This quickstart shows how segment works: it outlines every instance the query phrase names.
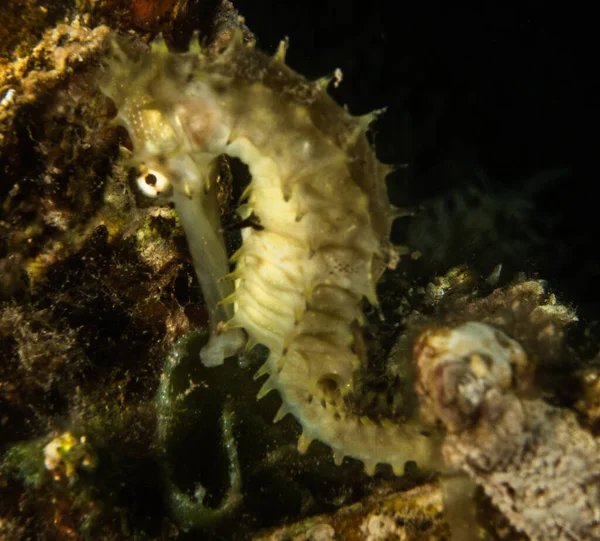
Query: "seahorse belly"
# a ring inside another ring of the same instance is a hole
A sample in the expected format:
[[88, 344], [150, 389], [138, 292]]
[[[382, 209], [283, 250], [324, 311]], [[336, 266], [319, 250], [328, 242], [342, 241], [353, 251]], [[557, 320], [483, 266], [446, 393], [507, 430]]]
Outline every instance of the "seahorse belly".
[[[244, 329], [250, 344], [263, 343], [270, 351], [267, 361], [257, 376], [268, 375], [258, 398], [275, 388], [284, 402], [276, 418], [291, 412], [304, 428], [298, 447], [303, 451], [314, 438], [331, 446], [337, 463], [346, 455], [362, 460], [370, 473], [380, 461], [400, 470], [408, 459], [430, 466], [436, 458], [434, 442], [422, 434], [418, 422], [388, 427], [359, 417], [348, 409], [345, 399], [354, 388], [357, 371], [365, 364], [361, 333], [364, 300], [377, 304], [375, 285], [387, 262], [397, 257], [388, 241], [392, 220], [384, 178], [389, 169], [378, 162], [364, 134], [372, 117], [353, 117], [329, 98], [321, 81], [309, 82], [286, 66], [280, 55], [270, 58], [234, 37], [223, 52], [215, 53], [199, 50], [183, 54], [170, 53], [160, 45], [137, 61], [125, 60], [122, 54], [112, 61], [111, 70], [118, 80], [105, 83], [103, 91], [116, 101], [121, 122], [129, 129], [134, 145], [133, 163], [140, 168], [139, 182], [144, 191], [173, 200], [181, 218], [206, 299], [227, 293], [226, 269], [213, 254], [225, 252], [220, 236], [196, 229], [215, 222], [204, 217], [214, 211], [210, 165], [220, 153], [239, 159], [248, 166], [252, 179], [238, 210], [242, 218], [252, 218], [252, 226], [242, 230], [243, 245], [232, 258], [237, 266], [229, 278], [234, 281], [234, 292], [223, 299], [222, 306], [233, 306], [233, 313], [210, 306], [214, 339], [206, 362], [216, 364], [237, 347], [236, 329]], [[218, 262], [208, 266], [208, 279], [204, 258]]]
[[[363, 315], [361, 308], [364, 297], [375, 303], [373, 261], [381, 249], [371, 225], [367, 197], [353, 181], [347, 166], [348, 158], [338, 149], [329, 149], [336, 159], [329, 157], [321, 170], [308, 159], [303, 166], [296, 166], [294, 183], [262, 174], [251, 166], [252, 181], [247, 208], [265, 229], [246, 229], [243, 246], [236, 256], [235, 315], [226, 327], [242, 327], [252, 340], [267, 346], [271, 353], [258, 374], [270, 374], [260, 391], [259, 398], [275, 388], [280, 393], [283, 403], [276, 420], [291, 412], [304, 428], [298, 447], [304, 452], [313, 438], [332, 446], [336, 463], [346, 454], [363, 461], [371, 473], [377, 462], [387, 462], [400, 469], [408, 458], [429, 462], [432, 457], [431, 441], [420, 434], [418, 426], [405, 425], [384, 427], [349, 413], [345, 407], [344, 396], [354, 388], [355, 374], [363, 362], [354, 349]], [[293, 185], [289, 200], [284, 200], [282, 185]]]

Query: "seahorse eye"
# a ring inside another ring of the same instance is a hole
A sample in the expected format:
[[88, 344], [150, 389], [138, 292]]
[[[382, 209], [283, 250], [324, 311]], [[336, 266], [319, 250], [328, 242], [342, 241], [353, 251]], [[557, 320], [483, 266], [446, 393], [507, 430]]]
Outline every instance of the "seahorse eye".
[[138, 176], [137, 181], [138, 187], [143, 194], [149, 197], [155, 198], [161, 196], [168, 196], [172, 188], [171, 182], [167, 178], [165, 175], [155, 170], [150, 170], [148, 169]]

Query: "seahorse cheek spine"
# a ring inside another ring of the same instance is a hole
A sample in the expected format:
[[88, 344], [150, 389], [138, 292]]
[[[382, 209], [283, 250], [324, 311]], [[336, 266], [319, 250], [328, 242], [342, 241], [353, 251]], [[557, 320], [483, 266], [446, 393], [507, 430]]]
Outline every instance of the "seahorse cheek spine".
[[[174, 202], [184, 228], [211, 317], [212, 340], [202, 356], [205, 364], [218, 364], [240, 346], [239, 328], [247, 333], [249, 346], [262, 342], [271, 352], [257, 376], [268, 375], [258, 398], [276, 388], [283, 402], [275, 420], [291, 412], [303, 427], [298, 447], [303, 452], [314, 438], [331, 446], [337, 464], [347, 455], [360, 459], [371, 474], [378, 462], [387, 462], [400, 472], [407, 459], [430, 465], [437, 459], [434, 442], [422, 434], [418, 423], [408, 422], [400, 426], [380, 424], [356, 416], [347, 407], [343, 397], [354, 388], [355, 373], [365, 361], [360, 353], [363, 298], [376, 305], [375, 285], [384, 265], [395, 256], [388, 239], [392, 221], [384, 180], [388, 167], [378, 163], [364, 133], [371, 117], [352, 117], [328, 96], [321, 81], [309, 82], [284, 65], [281, 53], [272, 58], [244, 45], [239, 37], [234, 37], [223, 52], [213, 53], [196, 49], [184, 54], [169, 53], [164, 46], [155, 43], [150, 53], [137, 60], [128, 59], [121, 48], [116, 48], [103, 91], [117, 103], [119, 118], [129, 131], [135, 148], [132, 163], [140, 168], [139, 184], [146, 193], [164, 196]], [[242, 218], [253, 217], [257, 226], [243, 230], [243, 245], [232, 259], [237, 266], [227, 281], [227, 262], [218, 222], [218, 207], [210, 169], [212, 160], [222, 153], [239, 159], [248, 166], [252, 179], [238, 210]]]

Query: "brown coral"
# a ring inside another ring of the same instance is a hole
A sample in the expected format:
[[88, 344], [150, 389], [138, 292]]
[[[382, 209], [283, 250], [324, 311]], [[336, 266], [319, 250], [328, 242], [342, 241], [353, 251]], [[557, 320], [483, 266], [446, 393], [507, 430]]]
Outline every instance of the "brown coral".
[[573, 412], [551, 406], [540, 400], [523, 399], [518, 396], [518, 367], [525, 365], [524, 352], [516, 342], [492, 327], [481, 323], [468, 323], [455, 328], [445, 328], [427, 332], [417, 344], [415, 351], [419, 372], [419, 389], [427, 413], [434, 412], [449, 430], [441, 448], [448, 466], [466, 472], [486, 493], [515, 528], [537, 541], [584, 539], [594, 539], [600, 537], [600, 442], [579, 425]]

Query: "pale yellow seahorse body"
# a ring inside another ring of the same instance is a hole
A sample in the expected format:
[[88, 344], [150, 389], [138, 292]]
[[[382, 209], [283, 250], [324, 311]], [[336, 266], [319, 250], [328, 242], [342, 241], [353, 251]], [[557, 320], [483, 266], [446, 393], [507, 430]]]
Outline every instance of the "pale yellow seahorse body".
[[[308, 82], [284, 64], [282, 50], [272, 58], [244, 44], [240, 36], [234, 36], [219, 53], [196, 49], [184, 54], [169, 53], [161, 43], [134, 60], [125, 51], [127, 45], [116, 45], [102, 90], [117, 103], [119, 121], [128, 129], [134, 144], [133, 164], [140, 169], [139, 185], [147, 195], [160, 195], [174, 202], [182, 222], [210, 313], [213, 336], [202, 357], [205, 364], [214, 366], [239, 349], [244, 331], [249, 345], [264, 344], [271, 354], [257, 375], [268, 375], [258, 398], [276, 388], [283, 402], [275, 420], [291, 412], [303, 426], [298, 448], [303, 452], [314, 438], [331, 446], [337, 464], [347, 455], [361, 460], [370, 474], [381, 461], [400, 471], [408, 459], [429, 467], [437, 461], [437, 446], [416, 421], [397, 425], [375, 423], [350, 412], [344, 399], [355, 387], [356, 373], [365, 362], [361, 333], [364, 300], [377, 304], [376, 283], [386, 264], [398, 258], [389, 241], [392, 219], [384, 178], [390, 169], [377, 161], [365, 135], [371, 117], [352, 117], [326, 94], [324, 81]], [[242, 218], [252, 218], [253, 226], [242, 230], [243, 245], [233, 257], [236, 270], [229, 274], [219, 223], [214, 183], [211, 179], [211, 164], [221, 153], [239, 159], [248, 166], [252, 179], [237, 210]]]

